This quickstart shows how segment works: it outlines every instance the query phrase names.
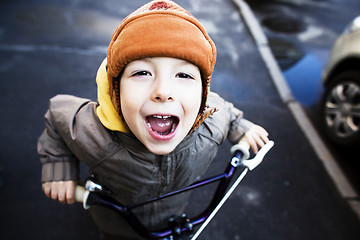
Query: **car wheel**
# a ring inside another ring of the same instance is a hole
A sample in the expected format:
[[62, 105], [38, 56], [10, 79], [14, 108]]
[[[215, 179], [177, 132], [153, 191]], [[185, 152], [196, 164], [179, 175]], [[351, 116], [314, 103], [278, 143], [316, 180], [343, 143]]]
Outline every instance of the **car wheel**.
[[360, 71], [346, 71], [335, 76], [326, 90], [324, 96], [322, 106], [323, 113], [322, 117], [324, 121], [325, 131], [331, 140], [338, 144], [345, 145], [352, 145], [360, 142]]

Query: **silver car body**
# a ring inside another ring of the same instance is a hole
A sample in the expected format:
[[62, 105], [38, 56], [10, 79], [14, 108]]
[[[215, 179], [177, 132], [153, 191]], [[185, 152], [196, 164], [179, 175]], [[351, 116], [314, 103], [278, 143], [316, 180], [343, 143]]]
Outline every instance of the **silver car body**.
[[343, 33], [336, 41], [332, 49], [330, 59], [328, 63], [325, 67], [322, 74], [322, 78], [325, 85], [329, 84], [328, 80], [334, 75], [345, 68], [352, 68], [360, 70], [360, 16], [358, 16], [346, 27]]

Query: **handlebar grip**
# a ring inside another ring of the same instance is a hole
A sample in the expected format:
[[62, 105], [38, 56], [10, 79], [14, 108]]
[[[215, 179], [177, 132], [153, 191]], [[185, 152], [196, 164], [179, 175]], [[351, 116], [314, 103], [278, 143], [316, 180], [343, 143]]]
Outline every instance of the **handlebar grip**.
[[236, 151], [241, 151], [243, 153], [242, 160], [244, 159], [248, 159], [250, 156], [250, 151], [249, 153], [250, 146], [248, 142], [244, 140], [240, 140], [238, 144], [232, 146], [230, 150], [231, 154], [235, 154]]
[[75, 189], [75, 200], [76, 202], [80, 202], [82, 203], [84, 199], [84, 197], [86, 190], [83, 186], [76, 186]]
[[89, 195], [90, 192], [87, 190], [82, 186], [76, 186], [75, 189], [75, 201], [83, 203], [84, 210], [89, 208], [89, 205], [87, 205], [87, 199]]

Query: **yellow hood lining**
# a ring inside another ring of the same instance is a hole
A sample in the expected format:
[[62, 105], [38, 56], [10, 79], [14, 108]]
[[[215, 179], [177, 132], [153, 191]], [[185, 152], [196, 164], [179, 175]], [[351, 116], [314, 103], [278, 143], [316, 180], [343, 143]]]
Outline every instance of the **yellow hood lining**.
[[98, 88], [97, 92], [98, 96], [98, 102], [99, 104], [96, 110], [97, 115], [102, 124], [107, 128], [114, 131], [118, 131], [126, 133], [130, 133], [131, 132], [125, 122], [120, 116], [113, 105], [111, 99], [109, 89], [109, 82], [107, 78], [106, 67], [107, 63], [107, 59], [105, 58], [99, 68], [97, 73], [96, 80]]

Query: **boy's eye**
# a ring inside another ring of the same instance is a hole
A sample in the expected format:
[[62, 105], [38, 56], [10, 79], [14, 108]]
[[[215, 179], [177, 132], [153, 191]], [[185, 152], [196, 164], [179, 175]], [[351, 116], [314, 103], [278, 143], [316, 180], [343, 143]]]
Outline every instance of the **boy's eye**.
[[139, 70], [141, 71], [137, 71], [131, 74], [133, 75], [130, 76], [151, 76], [151, 73], [145, 70]]
[[179, 72], [181, 73], [177, 73], [176, 76], [176, 77], [180, 78], [193, 79], [195, 78], [190, 75], [185, 73]]

